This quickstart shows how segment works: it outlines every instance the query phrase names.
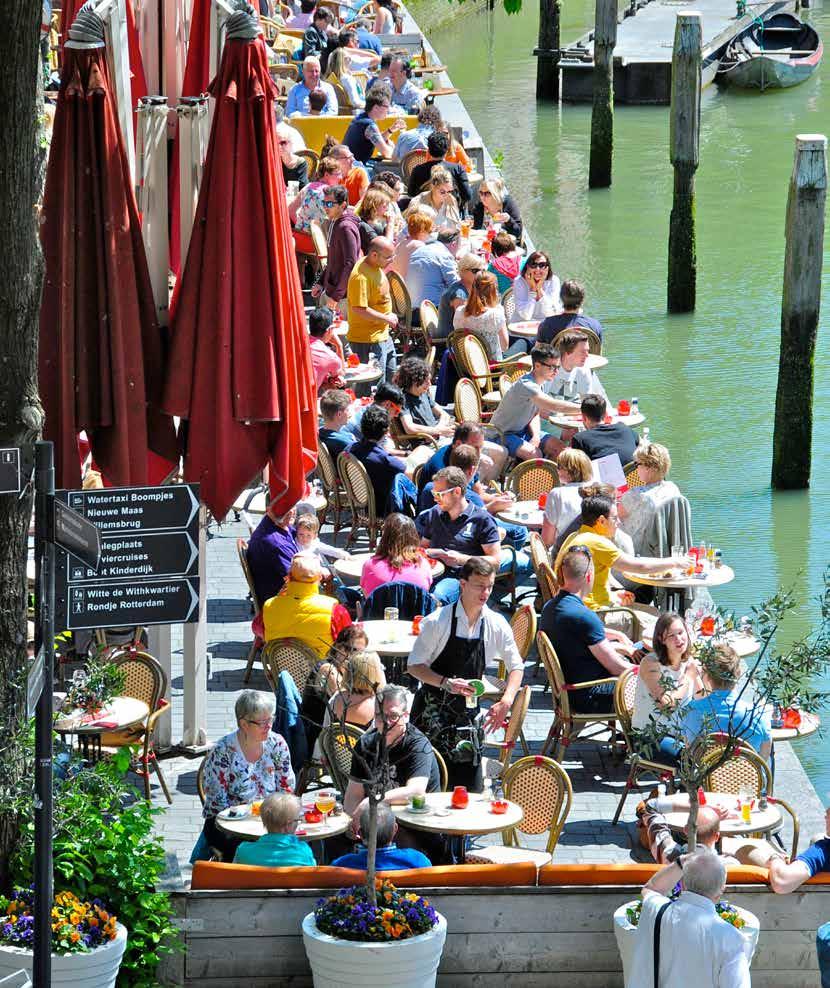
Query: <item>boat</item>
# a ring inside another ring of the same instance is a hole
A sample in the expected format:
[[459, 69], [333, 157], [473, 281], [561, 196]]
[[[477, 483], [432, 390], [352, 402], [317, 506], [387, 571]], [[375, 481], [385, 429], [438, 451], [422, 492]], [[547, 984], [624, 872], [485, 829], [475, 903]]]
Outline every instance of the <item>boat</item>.
[[716, 79], [720, 82], [746, 88], [768, 89], [773, 88], [788, 88], [803, 82], [811, 76], [821, 62], [823, 46], [818, 34], [811, 26], [790, 13], [777, 13], [762, 21], [757, 21], [728, 45], [721, 60]]

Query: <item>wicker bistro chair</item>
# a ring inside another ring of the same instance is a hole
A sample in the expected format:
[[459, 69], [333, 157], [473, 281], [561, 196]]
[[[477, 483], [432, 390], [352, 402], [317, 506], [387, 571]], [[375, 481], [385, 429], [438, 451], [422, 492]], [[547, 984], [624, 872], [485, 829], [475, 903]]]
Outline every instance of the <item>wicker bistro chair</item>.
[[204, 807], [206, 800], [206, 796], [204, 784], [204, 777], [206, 761], [208, 756], [206, 754], [202, 760], [197, 771], [196, 784], [197, 794], [201, 804]]
[[[284, 64], [274, 64], [269, 67], [270, 74], [275, 77], [287, 79], [294, 83], [298, 82], [300, 78], [299, 70], [296, 63], [286, 63]], [[309, 158], [309, 177], [311, 180], [312, 174], [312, 163], [317, 164]], [[309, 157], [305, 152], [297, 152], [298, 156]], [[316, 154], [313, 151], [309, 153], [316, 158]]]
[[428, 150], [419, 148], [407, 153], [401, 160], [401, 174], [404, 182], [408, 185], [411, 174], [415, 167], [430, 160], [431, 156]]
[[253, 580], [247, 558], [248, 542], [240, 538], [237, 541], [237, 551], [239, 560], [249, 591], [254, 611], [254, 617], [251, 626], [254, 638], [248, 653], [245, 672], [243, 678], [243, 682], [248, 684], [256, 658], [260, 655], [264, 642], [264, 627], [262, 617], [262, 606], [257, 597]]
[[309, 675], [319, 660], [315, 651], [305, 643], [295, 638], [279, 638], [266, 642], [262, 652], [262, 661], [266, 676], [274, 691], [278, 689], [279, 675], [286, 670], [294, 681], [298, 691], [302, 694]]
[[415, 333], [420, 331], [413, 330], [412, 317], [412, 301], [406, 284], [397, 272], [389, 271], [387, 276], [392, 304], [392, 310], [398, 317], [397, 333], [402, 346], [406, 349], [410, 346]]
[[438, 326], [438, 312], [434, 303], [431, 300], [427, 299], [420, 304], [419, 311], [422, 331], [430, 344], [433, 343], [433, 334]]
[[318, 456], [316, 474], [321, 483], [327, 503], [326, 512], [330, 506], [333, 512], [333, 529], [335, 538], [341, 529], [341, 515], [344, 508], [348, 507], [348, 500], [340, 480], [336, 466], [327, 447], [321, 440], [318, 447]]
[[501, 298], [501, 303], [504, 310], [509, 332], [509, 325], [516, 311], [516, 304], [513, 286], [506, 289]]
[[438, 448], [436, 437], [420, 432], [409, 433], [405, 431], [398, 416], [390, 418], [390, 435], [395, 446], [399, 449], [413, 449], [422, 445], [428, 445], [434, 449]]
[[328, 260], [328, 244], [325, 233], [319, 223], [315, 221], [311, 221], [310, 226], [310, 234], [315, 250], [321, 268], [325, 268]]
[[320, 157], [318, 153], [310, 149], [303, 149], [296, 152], [296, 155], [305, 159], [308, 164], [308, 173], [309, 181], [313, 181], [319, 166]]
[[623, 470], [627, 487], [630, 489], [636, 487], [643, 486], [644, 483], [639, 474], [637, 462], [631, 461], [624, 466]]
[[167, 690], [167, 676], [159, 662], [146, 652], [129, 649], [112, 654], [112, 663], [125, 670], [126, 678], [123, 695], [141, 700], [148, 704], [150, 712], [145, 723], [132, 728], [103, 734], [101, 740], [101, 751], [111, 754], [124, 747], [141, 746], [141, 751], [133, 767], [134, 771], [143, 778], [145, 799], [151, 802], [150, 769], [154, 770], [168, 803], [172, 805], [172, 797], [158, 762], [154, 746], [155, 727], [162, 715], [170, 714], [170, 702], [164, 697]]
[[465, 330], [456, 330], [448, 338], [460, 375], [472, 379], [480, 390], [482, 405], [494, 407], [500, 403], [502, 397], [499, 388], [499, 378], [502, 372], [516, 369], [518, 362], [514, 360], [497, 362], [490, 362], [486, 349], [479, 338]]
[[[608, 677], [596, 680], [570, 684], [566, 682], [558, 657], [548, 637], [542, 630], [537, 635], [537, 644], [546, 672], [551, 689], [554, 719], [542, 749], [543, 756], [553, 744], [553, 755], [563, 754], [574, 738], [586, 727], [601, 725], [603, 730], [610, 729], [613, 737], [616, 715], [612, 713], [608, 714], [591, 714], [575, 712], [571, 708], [569, 692], [605, 683], [616, 683], [616, 677]], [[599, 740], [593, 735], [585, 739]]]
[[555, 336], [552, 342], [553, 346], [558, 349], [562, 336], [569, 333], [578, 332], [587, 336], [589, 344], [589, 353], [597, 355], [602, 355], [602, 342], [595, 332], [589, 328], [582, 326], [576, 326], [563, 330]]
[[[522, 822], [502, 832], [504, 846], [487, 846], [467, 855], [467, 862], [503, 864], [530, 862], [539, 867], [550, 862], [573, 802], [573, 792], [569, 777], [563, 767], [552, 759], [538, 755], [519, 759], [505, 771], [503, 782], [505, 797], [520, 805], [524, 814]], [[519, 842], [519, 834], [537, 835], [549, 832], [545, 851], [523, 847]]]
[[614, 704], [616, 717], [623, 735], [628, 754], [630, 770], [620, 799], [612, 823], [617, 824], [627, 797], [641, 775], [658, 776], [672, 791], [675, 767], [648, 758], [639, 754], [633, 741], [632, 718], [637, 681], [638, 669], [625, 671], [618, 679], [614, 697]]
[[[541, 598], [543, 606], [555, 596], [558, 591], [558, 584], [552, 566], [546, 562], [542, 562], [539, 566], [538, 580], [539, 594]], [[540, 651], [540, 660], [541, 658], [541, 649]]]
[[437, 749], [433, 745], [432, 749], [438, 766], [440, 786], [440, 791], [444, 792], [448, 791], [448, 782], [449, 778], [447, 765], [443, 757]]
[[522, 744], [524, 755], [530, 754], [523, 733], [523, 724], [531, 701], [531, 690], [529, 686], [524, 686], [518, 691], [511, 707], [510, 713], [504, 725], [504, 736], [502, 741], [485, 740], [484, 749], [497, 749], [499, 768], [497, 774], [503, 777], [511, 761], [517, 742]]
[[539, 458], [525, 461], [515, 466], [505, 480], [505, 489], [514, 493], [518, 500], [537, 500], [542, 494], [546, 494], [560, 484], [556, 464], [549, 460]]
[[526, 375], [529, 372], [527, 366], [521, 363], [517, 363], [499, 376], [499, 390], [502, 398], [514, 383], [520, 378]]
[[362, 729], [352, 724], [335, 723], [323, 728], [318, 738], [325, 767], [339, 793], [344, 794], [348, 786], [352, 762], [353, 750], [358, 740], [364, 733]]
[[457, 422], [465, 421], [483, 424], [493, 415], [492, 411], [484, 412], [482, 408], [481, 393], [480, 388], [469, 378], [463, 377], [457, 382], [454, 395], [454, 413]]
[[370, 549], [375, 550], [382, 523], [377, 513], [374, 491], [364, 465], [348, 451], [340, 452], [337, 461], [338, 474], [346, 494], [352, 516], [352, 525], [345, 548], [348, 549], [354, 540], [360, 528], [366, 528], [368, 535]]
[[551, 560], [549, 552], [542, 539], [541, 535], [537, 532], [531, 532], [529, 536], [529, 549], [531, 561], [537, 580], [540, 580], [540, 573], [543, 563], [551, 567]]

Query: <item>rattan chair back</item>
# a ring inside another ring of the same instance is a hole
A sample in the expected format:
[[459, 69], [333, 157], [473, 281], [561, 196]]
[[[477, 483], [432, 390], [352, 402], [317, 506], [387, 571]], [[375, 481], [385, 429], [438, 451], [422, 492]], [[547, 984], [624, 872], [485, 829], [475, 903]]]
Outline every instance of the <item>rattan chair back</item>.
[[522, 659], [526, 659], [535, 639], [537, 627], [537, 620], [534, 608], [529, 604], [523, 604], [517, 608], [511, 620], [511, 628], [517, 648]]
[[237, 551], [238, 557], [251, 597], [254, 609], [256, 614], [260, 613], [261, 609], [261, 605], [257, 598], [253, 579], [247, 558], [248, 542], [241, 538], [237, 538]]
[[531, 562], [537, 581], [541, 581], [540, 571], [543, 564], [550, 566], [551, 562], [549, 553], [539, 532], [531, 532], [529, 536], [529, 547]]
[[514, 291], [512, 286], [505, 290], [502, 296], [501, 301], [504, 310], [507, 323], [509, 324], [512, 320], [516, 310], [516, 305]]
[[481, 391], [471, 379], [464, 377], [457, 381], [454, 398], [454, 414], [457, 422], [475, 422], [480, 423], [482, 419]]
[[521, 758], [506, 769], [503, 779], [505, 797], [521, 806], [524, 814], [522, 821], [505, 836], [505, 844], [516, 843], [516, 832], [532, 835], [537, 835], [550, 831], [546, 849], [552, 855], [573, 803], [573, 792], [569, 777], [560, 764], [552, 759], [538, 755]]
[[558, 333], [551, 343], [558, 350], [560, 341], [563, 335], [570, 334], [577, 332], [584, 335], [588, 338], [589, 348], [589, 353], [597, 355], [601, 355], [602, 351], [602, 342], [597, 334], [589, 328], [580, 325], [567, 328]]
[[464, 375], [470, 378], [483, 390], [488, 387], [491, 376], [488, 354], [482, 342], [474, 335], [468, 332], [455, 333], [452, 346], [457, 360]]
[[626, 484], [629, 489], [645, 485], [641, 477], [638, 470], [638, 466], [636, 462], [632, 461], [623, 467]]
[[315, 221], [310, 221], [310, 234], [316, 254], [321, 264], [325, 267], [328, 257], [328, 245], [326, 237], [319, 223]]
[[315, 651], [305, 643], [295, 638], [279, 638], [265, 643], [262, 653], [262, 661], [266, 676], [275, 691], [278, 687], [279, 676], [284, 670], [290, 674], [301, 695], [309, 675], [319, 660]]
[[448, 791], [449, 774], [446, 762], [440, 752], [433, 746], [432, 749], [438, 766], [440, 785], [440, 791], [444, 792]]
[[320, 442], [318, 448], [317, 475], [324, 489], [324, 493], [328, 498], [329, 492], [333, 493], [339, 487], [339, 480], [336, 467], [330, 452], [324, 443]]
[[[274, 64], [269, 67], [270, 74], [275, 77], [288, 79], [297, 82], [300, 77], [298, 68], [295, 63], [287, 63], [283, 64]], [[297, 152], [298, 155], [302, 152]]]
[[345, 451], [339, 454], [337, 461], [338, 474], [343, 485], [352, 515], [352, 526], [347, 545], [350, 545], [360, 527], [365, 527], [369, 535], [370, 547], [374, 549], [376, 542], [376, 535], [380, 525], [377, 514], [374, 491], [365, 467], [352, 453]]
[[554, 598], [558, 591], [558, 584], [552, 566], [548, 563], [542, 563], [539, 568], [538, 586], [543, 605]]
[[505, 481], [505, 490], [513, 492], [519, 501], [536, 500], [543, 494], [548, 494], [551, 490], [559, 485], [559, 480], [557, 466], [553, 461], [539, 458], [525, 461], [517, 465], [508, 475]]
[[558, 708], [563, 719], [570, 720], [572, 715], [568, 692], [565, 688], [566, 682], [557, 654], [545, 632], [539, 631], [537, 635], [537, 646], [546, 674], [551, 691], [554, 709]]
[[401, 174], [405, 182], [408, 185], [411, 174], [415, 167], [430, 160], [431, 156], [428, 150], [422, 148], [418, 148], [407, 153], [401, 160]]
[[438, 312], [434, 303], [428, 299], [421, 302], [419, 309], [421, 328], [429, 345], [432, 345], [432, 339], [433, 333], [438, 329]]
[[389, 271], [387, 276], [393, 311], [398, 316], [398, 333], [405, 332], [408, 337], [412, 330], [412, 304], [410, 294], [405, 282], [397, 272]]
[[353, 750], [358, 740], [365, 733], [362, 729], [352, 724], [336, 723], [322, 729], [318, 740], [328, 770], [337, 789], [344, 794], [348, 786], [351, 769]]
[[122, 695], [140, 700], [147, 704], [151, 713], [157, 709], [160, 700], [165, 696], [167, 685], [167, 677], [165, 671], [157, 660], [146, 652], [127, 650], [114, 653], [111, 658], [112, 663], [125, 672], [125, 683]]
[[614, 704], [617, 720], [623, 733], [628, 751], [633, 753], [635, 751], [632, 734], [632, 720], [637, 683], [638, 672], [636, 668], [627, 670], [619, 676], [614, 693]]
[[314, 151], [310, 149], [303, 149], [296, 152], [297, 156], [306, 159], [308, 166], [308, 175], [309, 181], [313, 181], [316, 175], [317, 170], [319, 166], [320, 156]]
[[[705, 773], [704, 789], [708, 791], [735, 794], [740, 792], [742, 788], [748, 788], [758, 797], [764, 788], [768, 794], [772, 794], [773, 783], [771, 773], [767, 764], [748, 743], [729, 738], [723, 735], [713, 734], [704, 739], [702, 745], [704, 750], [700, 758], [701, 767]], [[724, 751], [728, 746], [729, 752]]]

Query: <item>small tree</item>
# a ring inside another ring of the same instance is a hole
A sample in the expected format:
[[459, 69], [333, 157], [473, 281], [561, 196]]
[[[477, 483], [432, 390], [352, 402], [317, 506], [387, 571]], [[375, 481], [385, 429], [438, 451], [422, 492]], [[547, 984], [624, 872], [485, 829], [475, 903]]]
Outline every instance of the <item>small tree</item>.
[[[698, 805], [698, 790], [703, 787], [706, 777], [729, 758], [743, 737], [741, 727], [770, 708], [777, 710], [796, 705], [805, 713], [815, 713], [826, 701], [828, 694], [816, 690], [813, 685], [816, 678], [825, 671], [830, 663], [830, 566], [823, 575], [823, 590], [818, 599], [820, 618], [818, 624], [784, 650], [778, 650], [776, 639], [783, 620], [796, 608], [796, 597], [792, 591], [781, 591], [752, 608], [751, 629], [759, 643], [760, 648], [735, 696], [735, 702], [742, 701], [746, 710], [737, 721], [732, 715], [727, 725], [718, 724], [712, 716], [705, 716], [700, 736], [682, 749], [678, 771], [680, 785], [689, 797], [688, 845], [691, 851], [696, 847]], [[663, 708], [659, 725], [653, 720], [641, 731], [635, 732], [638, 747], [645, 757], [659, 759], [659, 741], [666, 736], [683, 738], [684, 707], [678, 704], [671, 708]], [[715, 668], [717, 646], [726, 641], [725, 635], [737, 628], [734, 613], [719, 611], [715, 634], [697, 643], [695, 656], [705, 670]], [[713, 749], [706, 741], [707, 735], [716, 732], [722, 737], [722, 743]], [[663, 685], [672, 688], [674, 683], [666, 676]]]

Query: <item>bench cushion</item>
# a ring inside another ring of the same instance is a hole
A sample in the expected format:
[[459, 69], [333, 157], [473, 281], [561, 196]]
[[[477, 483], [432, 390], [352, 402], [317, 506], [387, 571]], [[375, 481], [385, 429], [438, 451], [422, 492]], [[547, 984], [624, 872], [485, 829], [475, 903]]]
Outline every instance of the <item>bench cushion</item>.
[[[590, 886], [613, 885], [644, 885], [661, 866], [647, 863], [587, 864], [557, 864], [553, 863], [542, 867], [539, 871], [539, 886]], [[767, 869], [751, 866], [733, 866], [728, 869], [728, 880], [730, 884], [767, 884]]]
[[527, 862], [507, 865], [493, 864], [446, 865], [387, 872], [382, 873], [384, 877], [389, 879], [395, 886], [403, 888], [450, 887], [518, 887], [535, 886], [537, 870], [534, 864]]

